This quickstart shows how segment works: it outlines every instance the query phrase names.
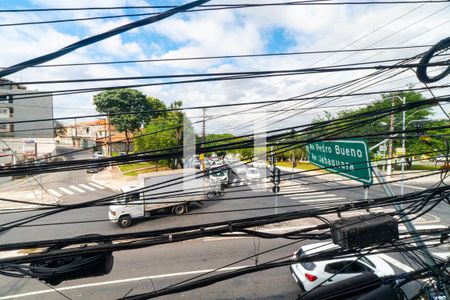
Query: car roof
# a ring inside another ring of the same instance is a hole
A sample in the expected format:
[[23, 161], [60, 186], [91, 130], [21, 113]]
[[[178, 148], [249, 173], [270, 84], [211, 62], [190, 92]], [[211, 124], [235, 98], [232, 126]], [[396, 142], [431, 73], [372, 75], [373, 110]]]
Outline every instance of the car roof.
[[339, 248], [339, 246], [334, 244], [331, 242], [320, 242], [322, 243], [317, 243], [309, 244], [302, 246], [301, 249], [307, 254], [312, 254], [324, 251], [326, 250], [337, 249]]

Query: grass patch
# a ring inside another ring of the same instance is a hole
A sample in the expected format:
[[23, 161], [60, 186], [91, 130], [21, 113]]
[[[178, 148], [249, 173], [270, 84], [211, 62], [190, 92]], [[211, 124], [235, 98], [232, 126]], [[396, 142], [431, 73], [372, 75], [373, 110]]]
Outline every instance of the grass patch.
[[[440, 170], [440, 166], [428, 165], [423, 165], [419, 164], [417, 165], [412, 165], [412, 167], [410, 168], [406, 168], [405, 166], [405, 171], [414, 170], [420, 170], [431, 171], [435, 171]], [[394, 169], [399, 171], [401, 170], [401, 166], [395, 166], [395, 168]]]
[[[308, 162], [297, 162], [297, 167], [294, 169], [299, 169], [309, 171], [311, 170], [320, 172], [327, 173], [327, 171], [323, 170], [318, 170], [319, 167], [316, 166]], [[292, 168], [292, 162], [277, 162], [277, 165], [280, 166]]]
[[[147, 173], [156, 172], [155, 164], [152, 162], [138, 162], [140, 163], [127, 164], [123, 165], [119, 165], [120, 171], [126, 176], [136, 176], [139, 174]], [[169, 169], [167, 167], [158, 165], [158, 171], [164, 171]]]

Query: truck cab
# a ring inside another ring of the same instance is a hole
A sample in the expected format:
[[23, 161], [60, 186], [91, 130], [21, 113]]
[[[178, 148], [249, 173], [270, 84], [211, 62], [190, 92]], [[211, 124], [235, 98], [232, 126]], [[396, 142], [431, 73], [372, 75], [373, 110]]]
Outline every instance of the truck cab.
[[121, 188], [121, 192], [126, 194], [124, 196], [117, 199], [109, 206], [109, 218], [111, 222], [117, 223], [120, 227], [125, 228], [131, 226], [132, 222], [132, 219], [141, 218], [145, 216], [144, 204], [140, 201], [141, 197], [141, 193], [135, 190], [139, 190], [138, 186], [127, 186]]

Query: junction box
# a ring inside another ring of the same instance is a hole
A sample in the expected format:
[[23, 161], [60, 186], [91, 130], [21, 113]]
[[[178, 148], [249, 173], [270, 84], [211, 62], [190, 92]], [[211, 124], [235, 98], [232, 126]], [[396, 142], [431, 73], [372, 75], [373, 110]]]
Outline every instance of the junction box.
[[363, 248], [369, 246], [381, 244], [393, 241], [399, 239], [398, 221], [393, 217], [384, 213], [377, 213], [375, 214], [371, 214], [341, 219], [332, 223], [331, 228], [331, 233], [333, 242], [345, 249]]

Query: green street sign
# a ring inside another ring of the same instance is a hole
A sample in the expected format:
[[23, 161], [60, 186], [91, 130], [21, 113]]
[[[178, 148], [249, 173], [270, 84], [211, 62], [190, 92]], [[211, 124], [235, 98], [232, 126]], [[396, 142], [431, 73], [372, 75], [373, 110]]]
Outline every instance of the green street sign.
[[313, 164], [319, 167], [363, 183], [366, 185], [370, 185], [373, 183], [373, 179], [371, 166], [368, 147], [366, 142], [362, 140], [332, 140], [334, 141], [319, 142], [315, 142], [308, 145], [308, 151], [309, 161]]

